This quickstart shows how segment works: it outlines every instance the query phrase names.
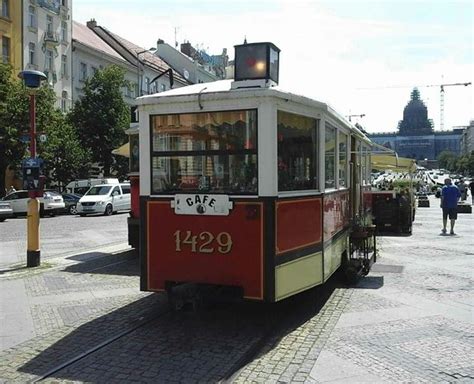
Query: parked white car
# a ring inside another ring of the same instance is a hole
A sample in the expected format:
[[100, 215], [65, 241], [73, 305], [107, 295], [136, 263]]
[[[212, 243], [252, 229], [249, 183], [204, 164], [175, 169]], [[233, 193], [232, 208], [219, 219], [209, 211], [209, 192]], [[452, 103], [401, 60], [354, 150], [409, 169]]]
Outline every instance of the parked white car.
[[[40, 205], [40, 214], [43, 215], [47, 214], [53, 216], [61, 210], [65, 208], [65, 204], [63, 199], [61, 195], [54, 191], [44, 191], [43, 197], [38, 198]], [[29, 198], [28, 191], [24, 190], [20, 190], [11, 193], [4, 197], [3, 200], [9, 203], [13, 211], [13, 215], [21, 215], [27, 213], [27, 205]]]
[[130, 188], [130, 184], [126, 183], [122, 183], [120, 184], [103, 184], [94, 186], [89, 189], [84, 196], [81, 197], [76, 207], [77, 208], [77, 212], [80, 216], [84, 216], [88, 214], [95, 214], [100, 213], [106, 215], [110, 215], [115, 212], [122, 210], [130, 210], [131, 206]]
[[6, 220], [8, 218], [12, 216], [13, 216], [13, 211], [11, 207], [10, 203], [0, 200], [0, 222], [2, 222]]

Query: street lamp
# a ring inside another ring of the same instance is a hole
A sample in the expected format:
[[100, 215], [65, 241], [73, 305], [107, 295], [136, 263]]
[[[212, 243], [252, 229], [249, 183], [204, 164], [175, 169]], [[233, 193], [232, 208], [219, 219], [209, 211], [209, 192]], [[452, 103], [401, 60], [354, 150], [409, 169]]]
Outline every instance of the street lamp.
[[39, 217], [38, 192], [43, 188], [40, 184], [40, 173], [41, 161], [36, 155], [36, 91], [40, 86], [42, 81], [46, 80], [47, 76], [43, 72], [31, 70], [21, 71], [18, 76], [22, 79], [25, 85], [30, 91], [30, 103], [29, 107], [30, 121], [30, 158], [23, 161], [23, 170], [24, 184], [29, 192], [29, 198], [27, 212], [27, 267], [35, 267], [40, 265]]
[[140, 96], [142, 96], [142, 89], [140, 79], [140, 61], [139, 56], [144, 53], [156, 51], [156, 49], [155, 47], [151, 47], [151, 48], [146, 50], [140, 51], [136, 53], [137, 61], [137, 93], [138, 93], [137, 97]]
[[361, 118], [365, 117], [365, 114], [352, 114], [345, 117], [348, 117], [349, 121], [350, 122], [351, 122], [351, 118], [353, 117], [357, 117]]

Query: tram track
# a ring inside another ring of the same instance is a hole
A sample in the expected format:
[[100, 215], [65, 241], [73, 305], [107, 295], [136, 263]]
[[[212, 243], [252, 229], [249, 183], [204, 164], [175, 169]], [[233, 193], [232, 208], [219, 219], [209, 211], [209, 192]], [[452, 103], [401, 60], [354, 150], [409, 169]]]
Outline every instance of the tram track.
[[125, 330], [114, 335], [72, 358], [52, 368], [42, 375], [31, 381], [31, 383], [39, 383], [51, 377], [55, 374], [73, 365], [91, 355], [101, 350], [124, 337], [170, 313], [171, 311], [168, 307], [162, 311], [158, 311], [143, 318], [139, 319], [135, 325], [129, 327]]
[[[169, 304], [160, 305], [148, 313], [143, 314], [128, 326], [103, 340], [98, 341], [89, 347], [85, 344], [81, 352], [54, 366], [30, 381], [34, 383], [67, 380], [79, 381], [112, 380], [115, 378], [106, 376], [108, 367], [121, 365], [121, 355], [127, 354], [131, 360], [136, 360], [140, 370], [147, 371], [147, 367], [153, 367], [161, 374], [156, 381], [172, 380], [175, 373], [182, 379], [193, 377], [197, 366], [205, 365], [210, 361], [218, 362], [214, 372], [207, 374], [203, 369], [202, 380], [228, 383], [233, 382], [246, 367], [269, 351], [277, 347], [280, 340], [303, 324], [322, 308], [333, 290], [333, 285], [327, 289], [314, 289], [280, 303], [273, 304], [251, 303], [245, 302], [220, 304], [196, 311], [173, 311]], [[172, 372], [171, 361], [182, 369], [177, 373]], [[115, 373], [121, 376], [123, 371], [119, 367]], [[191, 359], [198, 360], [194, 365], [190, 364]], [[195, 355], [204, 348], [205, 353]], [[132, 377], [139, 378], [139, 373], [135, 373]], [[120, 379], [116, 382], [127, 382]]]

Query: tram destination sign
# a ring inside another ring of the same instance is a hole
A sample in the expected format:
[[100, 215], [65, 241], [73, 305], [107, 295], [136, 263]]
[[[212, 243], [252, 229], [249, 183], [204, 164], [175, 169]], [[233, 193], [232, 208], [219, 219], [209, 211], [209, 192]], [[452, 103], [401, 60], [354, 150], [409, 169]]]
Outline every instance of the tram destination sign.
[[216, 215], [225, 216], [229, 215], [229, 211], [234, 206], [227, 195], [197, 194], [176, 194], [172, 205], [176, 214], [189, 215]]

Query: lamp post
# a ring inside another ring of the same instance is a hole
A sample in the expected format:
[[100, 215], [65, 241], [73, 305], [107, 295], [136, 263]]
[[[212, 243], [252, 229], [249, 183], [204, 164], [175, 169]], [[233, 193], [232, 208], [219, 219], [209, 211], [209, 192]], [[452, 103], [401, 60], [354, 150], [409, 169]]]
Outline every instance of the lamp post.
[[40, 184], [40, 161], [36, 155], [36, 91], [40, 86], [42, 81], [48, 78], [43, 72], [30, 70], [26, 70], [19, 73], [19, 76], [23, 81], [26, 87], [30, 89], [30, 102], [29, 106], [30, 126], [30, 158], [23, 162], [23, 171], [24, 183], [29, 192], [29, 198], [27, 212], [27, 267], [35, 267], [40, 265], [39, 217], [39, 204], [37, 199], [38, 191], [42, 188]]
[[142, 96], [142, 89], [140, 79], [140, 61], [139, 56], [144, 53], [156, 51], [156, 49], [155, 47], [151, 47], [150, 49], [137, 52], [136, 54], [137, 60], [137, 93], [138, 93], [137, 97]]
[[365, 114], [352, 114], [347, 116], [349, 120], [349, 122], [351, 122], [351, 118], [353, 117], [357, 117], [361, 118], [365, 117]]

